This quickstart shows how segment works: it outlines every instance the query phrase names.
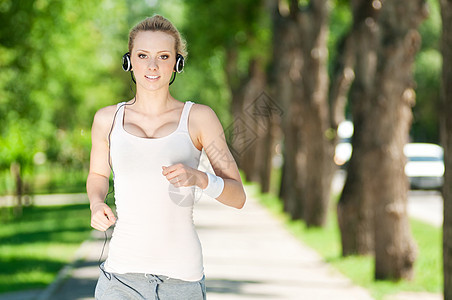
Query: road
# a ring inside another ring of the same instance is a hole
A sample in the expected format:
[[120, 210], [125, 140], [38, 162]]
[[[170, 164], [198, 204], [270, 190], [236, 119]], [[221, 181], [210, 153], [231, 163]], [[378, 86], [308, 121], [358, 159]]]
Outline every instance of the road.
[[441, 227], [443, 223], [443, 199], [441, 193], [438, 191], [433, 191], [413, 190], [409, 192], [408, 201], [408, 212], [410, 216], [417, 219], [438, 227]]
[[[422, 221], [437, 227], [441, 227], [443, 222], [443, 201], [441, 193], [438, 191], [410, 190], [408, 197], [408, 212], [410, 216], [414, 218]], [[333, 191], [338, 192], [342, 189], [345, 179], [346, 173], [341, 170], [336, 173], [336, 175], [333, 180]]]

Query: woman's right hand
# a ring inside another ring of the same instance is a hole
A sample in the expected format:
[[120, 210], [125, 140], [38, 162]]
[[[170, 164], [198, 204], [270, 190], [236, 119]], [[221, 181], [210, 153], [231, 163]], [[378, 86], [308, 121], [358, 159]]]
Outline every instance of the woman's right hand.
[[110, 207], [105, 203], [99, 203], [92, 207], [91, 212], [91, 226], [95, 229], [99, 230], [100, 231], [105, 231], [116, 222], [116, 219]]

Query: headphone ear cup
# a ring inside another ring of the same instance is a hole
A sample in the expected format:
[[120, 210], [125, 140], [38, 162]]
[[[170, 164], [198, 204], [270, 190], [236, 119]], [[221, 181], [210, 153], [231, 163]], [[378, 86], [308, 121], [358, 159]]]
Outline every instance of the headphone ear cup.
[[181, 54], [177, 54], [176, 59], [176, 63], [174, 69], [177, 73], [181, 73], [183, 70], [185, 62], [184, 63], [184, 58]]
[[129, 52], [128, 52], [124, 54], [122, 58], [122, 69], [127, 72], [130, 71], [131, 71], [132, 67], [131, 63], [130, 54]]

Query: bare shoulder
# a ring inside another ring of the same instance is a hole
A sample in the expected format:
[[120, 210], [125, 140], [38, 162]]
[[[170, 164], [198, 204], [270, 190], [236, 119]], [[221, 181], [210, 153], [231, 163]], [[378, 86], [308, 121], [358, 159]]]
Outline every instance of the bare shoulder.
[[191, 118], [193, 121], [196, 132], [200, 142], [204, 147], [218, 137], [223, 137], [223, 128], [214, 110], [210, 106], [202, 104], [195, 103], [192, 107]]
[[111, 106], [104, 107], [98, 110], [95, 114], [92, 126], [92, 135], [95, 136], [101, 137], [105, 137], [110, 129], [117, 109], [117, 105], [109, 105]]
[[94, 122], [97, 123], [102, 124], [106, 122], [111, 122], [113, 118], [117, 108], [116, 109], [117, 105], [111, 105], [102, 108], [97, 111], [94, 117]]
[[109, 105], [98, 110], [94, 116], [93, 126], [100, 127], [104, 127], [110, 125], [113, 120], [113, 118], [116, 112], [116, 105]]
[[195, 103], [192, 107], [192, 113], [196, 123], [202, 124], [207, 125], [205, 124], [213, 125], [215, 125], [208, 122], [210, 122], [219, 123], [219, 120], [215, 112], [210, 106], [202, 104]]

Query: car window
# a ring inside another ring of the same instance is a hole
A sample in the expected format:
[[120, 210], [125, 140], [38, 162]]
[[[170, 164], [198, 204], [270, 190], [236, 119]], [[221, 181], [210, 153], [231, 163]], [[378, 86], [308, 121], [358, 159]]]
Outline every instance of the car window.
[[442, 158], [438, 157], [429, 157], [425, 156], [421, 157], [422, 156], [418, 156], [414, 157], [408, 157], [408, 161], [442, 161]]

